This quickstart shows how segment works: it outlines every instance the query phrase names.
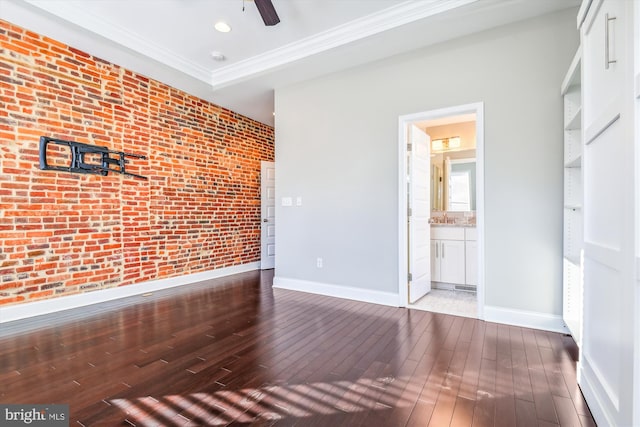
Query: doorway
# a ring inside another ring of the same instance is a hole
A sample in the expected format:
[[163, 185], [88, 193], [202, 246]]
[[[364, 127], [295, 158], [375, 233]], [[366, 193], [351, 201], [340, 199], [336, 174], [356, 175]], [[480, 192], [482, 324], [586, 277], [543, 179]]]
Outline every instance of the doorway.
[[[399, 307], [419, 308], [455, 314], [450, 311], [451, 298], [457, 298], [462, 305], [475, 304], [475, 317], [482, 319], [484, 314], [484, 137], [483, 102], [399, 116], [399, 195], [398, 205], [399, 219]], [[416, 182], [425, 179], [419, 176], [413, 176], [412, 169], [416, 161], [413, 155], [411, 141], [416, 128], [427, 134], [426, 128], [470, 121], [475, 121], [475, 163], [473, 169], [469, 168], [470, 157], [458, 135], [433, 135], [429, 144], [429, 157], [433, 159], [442, 152], [453, 151], [451, 155], [441, 156], [437, 167], [435, 159], [428, 165], [432, 179], [429, 185], [430, 217], [427, 232], [431, 240], [429, 262], [429, 269], [434, 289], [412, 304], [411, 291], [412, 272], [416, 270], [424, 271], [425, 265], [415, 265], [419, 260], [414, 251], [413, 241], [423, 241], [425, 236], [414, 235], [412, 203], [412, 192], [423, 191], [424, 181], [417, 187]], [[462, 267], [458, 267], [453, 276], [446, 273], [455, 252], [466, 260]], [[431, 224], [437, 222], [436, 238], [444, 231], [454, 230], [451, 240], [436, 240], [431, 233]], [[445, 271], [440, 271], [438, 258], [443, 252], [449, 254]], [[456, 209], [469, 208], [467, 212], [449, 210], [448, 203]], [[471, 277], [475, 286], [465, 286], [465, 276], [468, 284]], [[433, 175], [440, 177], [438, 186], [433, 180]], [[475, 191], [467, 190], [468, 185], [475, 185]], [[450, 179], [452, 172], [455, 177], [453, 188]], [[436, 304], [444, 304], [440, 310]]]

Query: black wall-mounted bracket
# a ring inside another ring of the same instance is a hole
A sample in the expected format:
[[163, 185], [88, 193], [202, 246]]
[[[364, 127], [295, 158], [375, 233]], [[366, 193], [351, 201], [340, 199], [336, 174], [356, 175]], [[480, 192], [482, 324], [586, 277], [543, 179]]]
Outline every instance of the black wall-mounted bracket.
[[[130, 162], [126, 158], [132, 158], [147, 159], [142, 155], [109, 150], [105, 147], [58, 139], [42, 136], [40, 139], [40, 146], [39, 157], [41, 170], [49, 170], [70, 172], [74, 173], [95, 174], [106, 176], [109, 172], [113, 172], [142, 179], [147, 179], [147, 177], [132, 173], [126, 172], [125, 165]], [[47, 148], [49, 144], [53, 144], [61, 146], [65, 146], [69, 148], [71, 158], [68, 166], [49, 165], [47, 162]], [[96, 163], [90, 163], [90, 160], [85, 158], [86, 154], [98, 160]]]

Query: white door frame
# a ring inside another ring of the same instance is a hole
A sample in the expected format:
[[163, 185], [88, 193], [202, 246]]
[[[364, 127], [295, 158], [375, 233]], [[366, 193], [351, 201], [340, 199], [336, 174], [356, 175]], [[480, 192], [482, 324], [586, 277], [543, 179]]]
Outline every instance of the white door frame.
[[477, 287], [478, 319], [484, 319], [484, 302], [485, 298], [484, 267], [484, 102], [473, 103], [399, 116], [398, 121], [398, 157], [399, 161], [398, 216], [398, 233], [399, 237], [398, 258], [398, 284], [399, 296], [398, 307], [408, 307], [408, 289], [407, 285], [408, 273], [408, 234], [407, 225], [408, 217], [407, 206], [408, 202], [407, 157], [407, 149], [406, 145], [408, 126], [417, 121], [431, 120], [444, 117], [464, 114], [475, 113], [476, 117], [476, 212], [478, 259], [478, 282]]

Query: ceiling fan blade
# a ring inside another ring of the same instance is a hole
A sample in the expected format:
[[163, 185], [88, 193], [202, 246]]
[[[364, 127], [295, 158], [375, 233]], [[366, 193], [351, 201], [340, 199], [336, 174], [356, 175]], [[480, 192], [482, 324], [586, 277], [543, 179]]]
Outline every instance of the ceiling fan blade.
[[266, 26], [273, 26], [279, 23], [280, 20], [273, 5], [271, 0], [254, 0], [260, 14]]

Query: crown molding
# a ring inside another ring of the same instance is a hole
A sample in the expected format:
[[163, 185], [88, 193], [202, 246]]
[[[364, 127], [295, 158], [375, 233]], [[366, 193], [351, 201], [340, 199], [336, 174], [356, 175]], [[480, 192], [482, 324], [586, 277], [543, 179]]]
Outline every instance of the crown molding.
[[213, 90], [220, 89], [290, 63], [382, 32], [472, 3], [479, 0], [409, 0], [386, 9], [346, 23], [317, 34], [212, 71], [154, 43], [127, 29], [90, 12], [83, 10], [75, 4], [70, 2], [39, 0], [20, 0], [24, 3], [64, 20], [138, 54], [159, 62], [211, 86]]
[[21, 0], [30, 5], [58, 17], [90, 32], [98, 35], [136, 53], [157, 61], [205, 83], [210, 84], [210, 70], [188, 60], [175, 53], [164, 48], [112, 22], [107, 21], [102, 17], [81, 9], [68, 2], [52, 2], [45, 0]]
[[479, 0], [424, 0], [422, 1], [407, 1], [383, 10], [349, 22], [314, 35], [221, 68], [212, 72], [211, 77], [211, 85], [214, 90], [222, 88], [256, 75], [304, 58], [398, 27], [413, 22], [457, 8]]

